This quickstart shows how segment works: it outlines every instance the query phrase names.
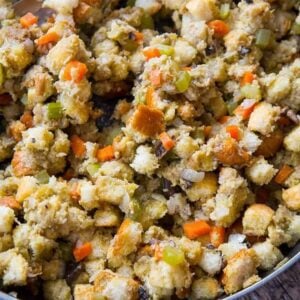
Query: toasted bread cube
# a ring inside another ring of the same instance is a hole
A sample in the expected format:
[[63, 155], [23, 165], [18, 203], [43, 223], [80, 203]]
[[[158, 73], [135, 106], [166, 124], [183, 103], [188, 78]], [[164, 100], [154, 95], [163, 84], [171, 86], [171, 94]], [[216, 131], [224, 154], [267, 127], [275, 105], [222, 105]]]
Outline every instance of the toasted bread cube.
[[208, 277], [204, 277], [194, 281], [192, 285], [191, 298], [192, 300], [205, 299], [214, 299], [220, 294], [222, 290], [218, 282], [215, 278]]
[[21, 178], [20, 182], [16, 195], [16, 199], [18, 202], [22, 202], [35, 191], [37, 185], [37, 181], [34, 177], [28, 176], [26, 176]]
[[300, 126], [299, 126], [295, 128], [284, 138], [284, 145], [287, 150], [295, 152], [300, 152]]
[[266, 242], [258, 243], [254, 244], [252, 248], [253, 248], [257, 255], [259, 259], [259, 264], [260, 262], [259, 268], [263, 270], [270, 270], [274, 268], [277, 264], [280, 261], [284, 258], [282, 254], [278, 248], [273, 245], [272, 244], [269, 240], [264, 241]]
[[163, 113], [159, 110], [154, 108], [149, 107], [145, 105], [139, 105], [135, 112], [131, 121], [131, 125], [133, 129], [146, 136], [150, 136], [153, 137], [158, 134], [164, 131], [164, 117]]
[[243, 249], [236, 254], [229, 260], [227, 265], [223, 271], [222, 283], [224, 284], [224, 289], [227, 294], [231, 294], [243, 288], [243, 284], [251, 277], [256, 274], [256, 269], [259, 264], [257, 256], [253, 249], [245, 250]]
[[245, 212], [244, 215], [242, 222], [243, 226], [243, 233], [247, 235], [262, 236], [264, 236], [267, 232], [267, 228], [271, 221], [274, 214], [274, 211], [268, 206], [264, 204], [260, 204], [256, 203], [248, 207]]
[[206, 272], [210, 275], [212, 276], [220, 272], [220, 271], [222, 267], [222, 255], [221, 251], [216, 250], [212, 250], [205, 248], [203, 250], [202, 256], [199, 262], [199, 266]]
[[286, 206], [290, 209], [294, 211], [300, 211], [300, 184], [298, 184], [294, 186], [283, 191], [282, 194], [282, 198]]
[[12, 231], [14, 220], [15, 217], [14, 210], [8, 207], [4, 206], [0, 206], [0, 233], [8, 233]]
[[259, 132], [263, 135], [267, 135], [273, 131], [277, 120], [279, 116], [280, 112], [280, 108], [278, 107], [273, 106], [270, 104], [266, 102], [262, 102], [256, 106], [254, 110], [250, 116], [248, 124], [248, 128], [253, 131]]
[[96, 278], [94, 284], [95, 292], [98, 293], [106, 299], [109, 300], [138, 300], [138, 292], [139, 284], [134, 280], [130, 278], [119, 275], [109, 270], [102, 270]]
[[119, 209], [111, 205], [103, 205], [103, 207], [102, 207], [95, 212], [94, 216], [95, 222], [95, 226], [98, 227], [111, 227], [120, 226], [121, 216]]
[[114, 237], [109, 247], [107, 255], [108, 260], [110, 265], [116, 267], [120, 266], [124, 257], [125, 257], [133, 252], [135, 252], [142, 239], [142, 231], [143, 233], [142, 225], [129, 219], [125, 219], [119, 228], [117, 233]]
[[263, 157], [261, 157], [255, 161], [250, 167], [246, 168], [246, 174], [249, 179], [253, 182], [259, 185], [261, 185], [268, 184], [276, 173], [277, 171], [273, 166], [273, 165], [268, 163]]
[[75, 285], [74, 294], [74, 300], [95, 300], [94, 293], [94, 286], [90, 284], [77, 284]]
[[6, 267], [3, 277], [3, 284], [6, 285], [26, 285], [28, 272], [28, 263], [22, 255], [14, 253], [10, 259], [7, 266]]
[[215, 174], [213, 173], [206, 173], [204, 179], [201, 181], [194, 183], [193, 184], [191, 188], [187, 189], [187, 191], [186, 192], [190, 201], [206, 200], [212, 197], [216, 194], [218, 185], [217, 182], [217, 178]]
[[202, 1], [194, 0], [189, 0], [191, 1], [187, 1], [186, 7], [187, 9], [196, 20], [209, 21], [211, 20], [216, 16], [217, 10], [214, 0], [200, 0]]
[[71, 290], [64, 279], [60, 279], [58, 280], [52, 281], [48, 281], [44, 282], [43, 287], [43, 291], [44, 299], [47, 300], [71, 300], [72, 298], [71, 294]]

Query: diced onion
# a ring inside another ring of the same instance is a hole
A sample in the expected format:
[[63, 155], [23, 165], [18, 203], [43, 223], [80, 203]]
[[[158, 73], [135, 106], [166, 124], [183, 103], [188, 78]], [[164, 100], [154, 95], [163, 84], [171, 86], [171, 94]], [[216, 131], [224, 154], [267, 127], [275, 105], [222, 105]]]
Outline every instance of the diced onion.
[[193, 182], [199, 182], [203, 180], [205, 175], [205, 173], [203, 172], [198, 172], [194, 170], [190, 169], [183, 169], [181, 172], [181, 178], [188, 181]]
[[228, 242], [231, 243], [243, 243], [245, 241], [246, 237], [246, 236], [242, 234], [237, 233], [235, 234], [230, 234], [228, 238]]

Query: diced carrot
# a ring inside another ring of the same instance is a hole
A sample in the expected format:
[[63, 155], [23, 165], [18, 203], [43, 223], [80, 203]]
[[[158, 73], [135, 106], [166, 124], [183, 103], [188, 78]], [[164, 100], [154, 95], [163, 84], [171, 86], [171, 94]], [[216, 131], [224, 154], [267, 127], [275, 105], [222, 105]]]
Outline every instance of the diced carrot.
[[80, 194], [80, 186], [78, 182], [73, 182], [71, 186], [70, 193], [70, 195], [73, 200], [77, 201], [79, 200], [81, 195]]
[[151, 71], [150, 70], [149, 77], [149, 78], [153, 86], [157, 87], [161, 86], [162, 82], [162, 75], [160, 71], [156, 69], [155, 69]]
[[255, 78], [255, 77], [253, 73], [248, 71], [249, 72], [245, 72], [241, 80], [241, 84], [242, 86], [247, 84], [251, 84]]
[[70, 61], [66, 66], [64, 72], [64, 79], [67, 80], [71, 81], [72, 80], [78, 83], [82, 80], [87, 73], [88, 71], [87, 67], [85, 64], [78, 61]]
[[194, 239], [200, 236], [208, 234], [211, 230], [211, 226], [206, 222], [202, 220], [197, 221], [191, 222], [190, 222], [183, 224], [183, 227], [184, 233], [188, 238], [193, 239]]
[[239, 126], [234, 125], [230, 125], [226, 127], [226, 132], [229, 133], [232, 138], [238, 141], [240, 140], [240, 131], [238, 127]]
[[204, 129], [204, 134], [205, 138], [208, 138], [212, 130], [212, 126], [205, 126]]
[[21, 176], [32, 175], [34, 172], [34, 170], [25, 164], [26, 159], [22, 156], [24, 155], [22, 151], [17, 151], [15, 152], [14, 153], [13, 158], [11, 163], [15, 176], [19, 177]]
[[92, 250], [92, 244], [89, 242], [87, 242], [79, 246], [76, 246], [73, 251], [74, 259], [75, 257], [76, 262], [78, 262], [82, 260], [91, 254]]
[[55, 43], [59, 41], [60, 39], [60, 34], [59, 36], [56, 32], [52, 31], [53, 32], [49, 32], [42, 36], [37, 40], [37, 45], [42, 46], [51, 43]]
[[210, 22], [209, 21], [208, 25], [210, 28], [214, 30], [214, 34], [215, 36], [220, 38], [225, 36], [229, 31], [229, 27], [224, 21], [220, 20], [214, 20]]
[[217, 121], [222, 124], [223, 124], [227, 123], [230, 119], [232, 117], [228, 116], [223, 116]]
[[20, 209], [21, 207], [20, 203], [16, 200], [14, 196], [6, 196], [1, 198], [0, 199], [0, 206], [5, 206], [9, 207], [13, 209]]
[[3, 93], [5, 94], [1, 94], [0, 97], [0, 106], [5, 106], [10, 104], [13, 100], [12, 96], [8, 93]]
[[77, 135], [73, 135], [70, 140], [71, 142], [71, 148], [75, 156], [75, 157], [80, 158], [85, 154], [86, 150], [85, 144], [83, 140], [78, 136]]
[[38, 17], [37, 17], [31, 13], [29, 11], [28, 13], [21, 17], [20, 19], [20, 23], [24, 28], [28, 28], [34, 24], [36, 24], [38, 21]]
[[234, 114], [237, 116], [239, 116], [244, 120], [248, 119], [253, 111], [257, 103], [257, 102], [250, 100], [246, 100], [234, 110]]
[[20, 116], [20, 120], [26, 127], [27, 128], [31, 128], [33, 125], [33, 119], [32, 115], [30, 111], [25, 111], [21, 117]]
[[175, 141], [171, 139], [169, 135], [165, 132], [164, 132], [160, 134], [159, 137], [161, 141], [164, 148], [168, 151], [172, 149], [175, 145]]
[[162, 250], [160, 246], [156, 244], [154, 248], [154, 257], [157, 261], [162, 259]]
[[283, 165], [275, 177], [274, 181], [279, 184], [283, 184], [287, 179], [294, 171], [295, 170], [291, 167], [287, 165]]
[[64, 173], [62, 177], [63, 177], [63, 179], [68, 181], [73, 178], [74, 178], [75, 174], [74, 170], [72, 168], [68, 168], [65, 173]]
[[147, 61], [153, 58], [158, 57], [161, 55], [159, 50], [156, 48], [147, 48], [143, 50], [143, 53], [146, 58]]
[[151, 107], [154, 106], [154, 88], [151, 86], [149, 86], [146, 93], [146, 102], [147, 106]]
[[98, 150], [97, 153], [97, 159], [101, 162], [109, 161], [110, 160], [114, 159], [114, 149], [112, 145], [110, 145]]
[[135, 40], [138, 42], [143, 42], [144, 38], [143, 33], [142, 33], [138, 31], [136, 31], [135, 33], [134, 31]]
[[217, 248], [218, 247], [223, 243], [224, 243], [225, 239], [225, 231], [224, 227], [215, 226], [211, 228], [210, 235], [210, 240], [212, 245]]

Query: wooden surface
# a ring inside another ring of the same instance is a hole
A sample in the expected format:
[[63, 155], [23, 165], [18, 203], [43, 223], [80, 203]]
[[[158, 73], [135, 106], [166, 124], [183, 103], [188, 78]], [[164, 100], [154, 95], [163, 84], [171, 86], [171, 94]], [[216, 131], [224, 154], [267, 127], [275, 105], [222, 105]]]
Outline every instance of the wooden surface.
[[270, 282], [265, 285], [254, 292], [245, 297], [242, 297], [241, 300], [300, 300], [300, 261], [294, 265], [289, 270], [275, 278]]

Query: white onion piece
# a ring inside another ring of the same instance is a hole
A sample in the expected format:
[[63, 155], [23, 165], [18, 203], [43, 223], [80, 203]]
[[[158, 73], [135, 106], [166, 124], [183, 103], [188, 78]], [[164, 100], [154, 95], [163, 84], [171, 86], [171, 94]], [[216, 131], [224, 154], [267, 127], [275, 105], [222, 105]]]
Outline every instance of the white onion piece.
[[243, 243], [245, 241], [246, 237], [246, 236], [242, 234], [237, 233], [235, 234], [230, 234], [228, 238], [228, 242], [231, 243]]
[[198, 172], [194, 170], [190, 169], [183, 169], [181, 172], [181, 178], [188, 181], [193, 182], [198, 182], [202, 181], [205, 175], [205, 173], [203, 172]]

